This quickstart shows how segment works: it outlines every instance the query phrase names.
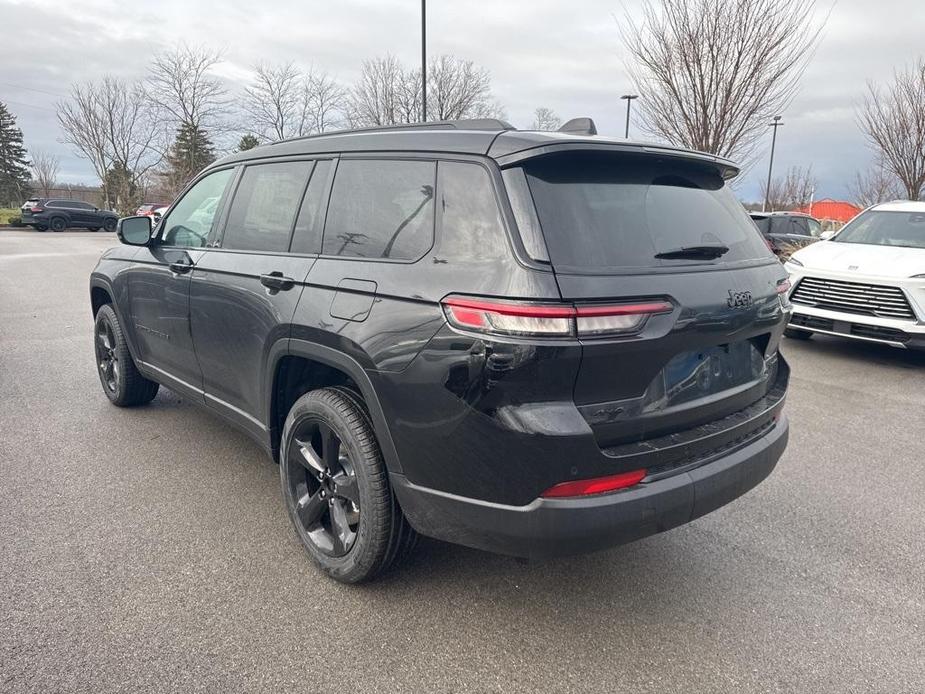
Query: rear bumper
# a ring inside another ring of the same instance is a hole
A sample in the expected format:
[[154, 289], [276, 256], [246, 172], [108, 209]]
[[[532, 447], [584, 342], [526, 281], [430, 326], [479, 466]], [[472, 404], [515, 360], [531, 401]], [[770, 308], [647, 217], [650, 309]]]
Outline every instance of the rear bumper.
[[715, 510], [750, 490], [770, 474], [785, 449], [788, 438], [788, 420], [782, 415], [775, 425], [761, 438], [691, 470], [640, 484], [630, 489], [593, 497], [569, 499], [537, 499], [525, 506], [511, 506], [458, 496], [414, 485], [402, 474], [391, 474], [392, 484], [404, 512], [412, 526], [424, 535], [492, 552], [530, 558], [586, 553], [629, 542], [676, 527]]

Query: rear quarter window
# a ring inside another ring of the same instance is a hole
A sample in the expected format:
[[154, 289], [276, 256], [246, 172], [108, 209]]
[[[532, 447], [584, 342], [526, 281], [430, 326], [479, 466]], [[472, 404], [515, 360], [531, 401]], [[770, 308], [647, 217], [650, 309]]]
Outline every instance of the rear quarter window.
[[[632, 272], [647, 268], [716, 265], [770, 258], [770, 252], [743, 207], [729, 190], [719, 174], [707, 168], [681, 161], [644, 156], [583, 153], [550, 155], [528, 163], [524, 166], [551, 262], [560, 271], [597, 272]], [[655, 255], [701, 245], [721, 245], [730, 249], [716, 260], [660, 259]]]

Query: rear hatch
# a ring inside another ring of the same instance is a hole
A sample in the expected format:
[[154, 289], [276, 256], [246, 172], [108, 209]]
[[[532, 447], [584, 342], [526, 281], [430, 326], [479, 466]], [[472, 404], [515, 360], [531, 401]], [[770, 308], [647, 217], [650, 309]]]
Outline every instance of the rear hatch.
[[562, 298], [579, 306], [602, 304], [658, 305], [667, 301], [672, 308], [645, 316], [629, 331], [582, 337], [582, 357], [573, 397], [604, 452], [642, 441], [671, 442], [675, 434], [721, 421], [754, 405], [768, 394], [778, 379], [777, 347], [786, 322], [781, 295], [787, 276], [722, 178], [717, 165], [661, 155], [582, 151], [547, 154], [521, 164]]

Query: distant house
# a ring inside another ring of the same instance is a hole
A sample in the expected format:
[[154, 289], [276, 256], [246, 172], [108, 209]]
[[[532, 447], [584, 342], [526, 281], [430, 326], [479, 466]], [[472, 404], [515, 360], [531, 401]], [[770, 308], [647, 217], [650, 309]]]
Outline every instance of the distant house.
[[820, 220], [830, 220], [845, 223], [849, 221], [855, 216], [863, 210], [852, 203], [827, 199], [823, 199], [814, 202], [797, 210], [798, 211], [807, 214]]

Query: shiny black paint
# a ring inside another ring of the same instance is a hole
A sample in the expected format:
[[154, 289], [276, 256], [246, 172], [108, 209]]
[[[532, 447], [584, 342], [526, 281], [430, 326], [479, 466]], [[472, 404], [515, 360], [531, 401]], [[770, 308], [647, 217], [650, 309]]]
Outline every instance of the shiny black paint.
[[[522, 158], [534, 147], [546, 151], [566, 144], [507, 133], [435, 132], [295, 141], [236, 155], [218, 165], [318, 154], [373, 157], [416, 145], [401, 157], [475, 162], [489, 171], [504, 225], [466, 249], [444, 234], [438, 205], [433, 247], [415, 263], [301, 254], [238, 252], [220, 248], [224, 212], [205, 249], [180, 249], [163, 246], [157, 238], [149, 247], [116, 249], [102, 258], [90, 281], [94, 291], [106, 291], [120, 318], [133, 356], [144, 374], [217, 411], [271, 451], [278, 445], [279, 365], [292, 358], [308, 359], [341, 372], [365, 399], [389, 470], [405, 485], [398, 498], [412, 506], [409, 488], [484, 502], [526, 507], [553, 483], [678, 462], [712, 460], [776, 429], [775, 452], [762, 463], [769, 472], [787, 438], [778, 423], [788, 371], [777, 349], [787, 318], [775, 288], [786, 275], [774, 258], [727, 268], [707, 263], [686, 271], [614, 276], [556, 274], [550, 266], [529, 259], [520, 241], [496, 162], [482, 155], [494, 147], [499, 157]], [[450, 294], [582, 303], [606, 300], [667, 299], [675, 305], [673, 312], [651, 317], [638, 336], [602, 339], [498, 339], [460, 332], [448, 326], [439, 301]], [[660, 402], [646, 395], [679, 354], [714, 354], [726, 345], [751, 345], [761, 358], [755, 370], [739, 379], [737, 392], [712, 392]], [[691, 490], [678, 488], [680, 510], [665, 527], [692, 517]], [[411, 519], [432, 534], [454, 538], [433, 528], [418, 504]], [[751, 293], [749, 306], [729, 305], [729, 291]], [[641, 149], [637, 145], [594, 143], [594, 147]], [[634, 430], [626, 414], [645, 413]], [[265, 277], [286, 278], [285, 286], [267, 285]], [[741, 416], [749, 402], [765, 404]], [[687, 437], [669, 433], [688, 426]]]

